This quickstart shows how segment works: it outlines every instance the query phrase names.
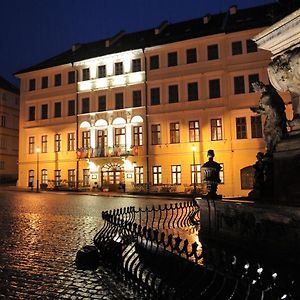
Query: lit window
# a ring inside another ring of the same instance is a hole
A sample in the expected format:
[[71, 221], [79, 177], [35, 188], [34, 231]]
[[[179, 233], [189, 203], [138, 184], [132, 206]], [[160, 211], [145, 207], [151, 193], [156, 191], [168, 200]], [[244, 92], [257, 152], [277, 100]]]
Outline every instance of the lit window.
[[34, 136], [30, 136], [29, 139], [29, 154], [33, 154], [35, 149], [35, 138]]
[[55, 148], [54, 146], [54, 152], [60, 152], [61, 150], [61, 134], [55, 134], [54, 144]]
[[135, 167], [134, 170], [134, 180], [135, 184], [143, 184], [144, 180], [143, 182], [143, 167]]
[[68, 172], [68, 186], [71, 187], [75, 187], [75, 169], [69, 169]]
[[54, 183], [55, 187], [59, 187], [61, 184], [61, 170], [54, 170], [54, 176], [55, 180], [54, 178]]
[[199, 142], [200, 140], [200, 130], [199, 121], [190, 121], [189, 124], [189, 142]]
[[47, 169], [42, 169], [41, 172], [41, 183], [44, 184], [48, 184], [48, 174]]
[[142, 130], [142, 126], [135, 126], [133, 127], [134, 141], [134, 146], [141, 146], [143, 143], [143, 137]]
[[222, 120], [220, 119], [211, 119], [211, 140], [214, 141], [222, 140]]
[[47, 153], [47, 137], [48, 139], [47, 135], [43, 135], [41, 138], [41, 152], [43, 153]]
[[201, 183], [201, 165], [199, 164], [194, 164], [196, 165], [191, 165], [191, 184], [197, 184]]
[[160, 166], [153, 166], [152, 170], [153, 172], [152, 171], [153, 179], [153, 185], [157, 185], [162, 184], [162, 167]]
[[90, 173], [89, 169], [83, 169], [83, 186], [85, 187], [89, 186], [89, 181]]
[[176, 143], [180, 143], [180, 126], [179, 122], [175, 122], [177, 123], [170, 123], [170, 143], [172, 144]]
[[75, 149], [75, 134], [73, 131], [72, 133], [68, 133], [68, 141], [67, 150], [70, 151], [74, 151]]
[[90, 147], [90, 132], [89, 130], [87, 131], [83, 131], [82, 134], [82, 147], [85, 149], [89, 149]]
[[181, 184], [181, 165], [173, 165], [171, 166], [172, 178], [172, 184], [179, 185]]

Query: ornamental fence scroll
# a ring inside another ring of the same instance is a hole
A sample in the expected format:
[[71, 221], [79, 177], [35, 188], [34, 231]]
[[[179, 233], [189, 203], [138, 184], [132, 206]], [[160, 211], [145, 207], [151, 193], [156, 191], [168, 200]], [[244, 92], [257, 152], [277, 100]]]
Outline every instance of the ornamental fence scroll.
[[[105, 222], [103, 227], [94, 238], [94, 242], [101, 254], [127, 283], [132, 286], [138, 295], [137, 299], [297, 299], [295, 288], [297, 283], [285, 273], [281, 274], [270, 269], [266, 269], [260, 264], [233, 253], [229, 253], [216, 247], [206, 247], [202, 249], [201, 244], [191, 240], [186, 233], [197, 231], [190, 216], [194, 215], [193, 219], [199, 219], [198, 209], [191, 201], [182, 203], [136, 210], [134, 206], [111, 211], [103, 212], [102, 216]], [[183, 239], [180, 235], [188, 237]]]

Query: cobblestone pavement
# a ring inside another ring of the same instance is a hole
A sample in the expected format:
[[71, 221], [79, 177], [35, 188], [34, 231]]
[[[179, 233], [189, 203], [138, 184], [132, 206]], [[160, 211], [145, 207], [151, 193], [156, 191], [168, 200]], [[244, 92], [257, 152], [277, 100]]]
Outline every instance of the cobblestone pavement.
[[95, 271], [87, 271], [77, 270], [74, 261], [77, 252], [83, 245], [92, 244], [93, 237], [102, 226], [101, 211], [130, 205], [141, 206], [166, 203], [166, 199], [156, 199], [117, 197], [109, 197], [86, 195], [75, 195], [56, 193], [40, 193], [0, 191], [0, 299], [136, 299], [134, 293], [124, 284], [118, 281], [114, 274], [105, 266], [101, 266]]

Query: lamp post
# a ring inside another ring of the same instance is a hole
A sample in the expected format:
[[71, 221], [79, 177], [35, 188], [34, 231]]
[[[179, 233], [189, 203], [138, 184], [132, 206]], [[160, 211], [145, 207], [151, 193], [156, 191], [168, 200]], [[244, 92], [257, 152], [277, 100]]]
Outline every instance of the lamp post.
[[194, 145], [192, 146], [193, 160], [193, 196], [196, 197], [196, 175], [195, 160], [195, 156], [196, 146]]
[[37, 184], [36, 191], [38, 194], [39, 190], [39, 158], [40, 148], [36, 148], [37, 158], [37, 178], [36, 182]]

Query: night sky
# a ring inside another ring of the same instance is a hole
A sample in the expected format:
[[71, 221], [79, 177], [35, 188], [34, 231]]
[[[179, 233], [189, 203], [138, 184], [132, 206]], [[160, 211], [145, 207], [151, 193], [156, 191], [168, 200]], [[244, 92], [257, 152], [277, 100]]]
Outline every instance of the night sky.
[[18, 0], [0, 0], [0, 75], [18, 86], [18, 81], [12, 74], [71, 48], [72, 44], [89, 42], [113, 36], [122, 29], [128, 32], [138, 31], [158, 26], [162, 21], [167, 20], [171, 23], [201, 17], [209, 13], [213, 14], [225, 11], [234, 3], [240, 8], [255, 6], [275, 2], [275, 0], [145, 0]]

